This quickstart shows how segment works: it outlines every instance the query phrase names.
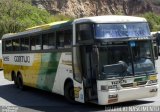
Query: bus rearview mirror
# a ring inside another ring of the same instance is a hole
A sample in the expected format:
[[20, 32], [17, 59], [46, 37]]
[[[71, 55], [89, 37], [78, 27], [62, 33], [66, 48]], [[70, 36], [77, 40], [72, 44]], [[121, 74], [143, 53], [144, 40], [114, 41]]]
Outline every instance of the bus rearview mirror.
[[158, 60], [158, 55], [159, 55], [158, 51], [158, 47], [156, 43], [153, 44], [154, 54], [154, 59], [157, 60]]

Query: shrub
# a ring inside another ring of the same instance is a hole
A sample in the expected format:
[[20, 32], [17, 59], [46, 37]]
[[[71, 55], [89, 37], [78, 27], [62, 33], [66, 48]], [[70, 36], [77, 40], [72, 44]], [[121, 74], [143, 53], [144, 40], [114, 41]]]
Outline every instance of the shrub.
[[146, 13], [142, 15], [141, 16], [145, 17], [147, 20], [149, 24], [151, 31], [159, 31], [160, 29], [160, 15], [154, 14], [156, 13], [149, 12], [147, 13]]
[[1, 38], [3, 34], [7, 33], [11, 33], [18, 32], [25, 30], [26, 28], [34, 26], [43, 24], [60, 20], [62, 20], [71, 19], [68, 17], [66, 17], [62, 15], [58, 15], [54, 16], [50, 15], [46, 10], [40, 9], [36, 7], [31, 5], [30, 1], [26, 2], [26, 0], [0, 0], [0, 38]]

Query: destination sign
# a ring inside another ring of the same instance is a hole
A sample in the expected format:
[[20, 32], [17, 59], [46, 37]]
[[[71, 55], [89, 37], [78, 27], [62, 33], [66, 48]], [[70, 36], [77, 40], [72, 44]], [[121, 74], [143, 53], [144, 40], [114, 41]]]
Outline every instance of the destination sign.
[[119, 24], [117, 23], [115, 24], [97, 24], [96, 27], [96, 39], [102, 39], [117, 38], [139, 38], [150, 37], [150, 33], [149, 28], [147, 23], [125, 23], [121, 24], [123, 23]]

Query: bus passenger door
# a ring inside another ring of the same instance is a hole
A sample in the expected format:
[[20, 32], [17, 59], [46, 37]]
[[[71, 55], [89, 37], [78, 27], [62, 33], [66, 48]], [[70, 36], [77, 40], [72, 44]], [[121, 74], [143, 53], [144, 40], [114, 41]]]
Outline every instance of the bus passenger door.
[[84, 103], [85, 101], [83, 84], [82, 73], [81, 59], [80, 56], [80, 47], [78, 46], [74, 47], [73, 48], [73, 52], [71, 53], [73, 53], [72, 57], [73, 61], [73, 75], [74, 81], [73, 79], [74, 87], [74, 93], [75, 101], [76, 101]]
[[81, 102], [97, 100], [97, 91], [96, 74], [96, 69], [95, 67], [96, 63], [95, 54], [94, 54], [92, 46], [78, 46], [73, 48], [73, 65], [74, 79], [74, 88], [75, 100]]
[[94, 51], [94, 49], [91, 45], [87, 45], [85, 46], [81, 46], [80, 50], [81, 54], [82, 70], [83, 78], [84, 88], [85, 100], [87, 101], [96, 100], [97, 98], [97, 84], [96, 80], [97, 72], [97, 60], [96, 62], [97, 58], [96, 55]]

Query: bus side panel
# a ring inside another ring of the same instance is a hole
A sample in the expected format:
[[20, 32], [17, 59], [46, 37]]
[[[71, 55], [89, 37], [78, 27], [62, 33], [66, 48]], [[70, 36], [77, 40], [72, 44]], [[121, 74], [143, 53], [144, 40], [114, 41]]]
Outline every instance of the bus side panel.
[[[4, 74], [4, 78], [8, 80], [12, 81], [12, 77], [11, 76], [12, 71], [15, 70], [17, 71], [19, 68], [19, 66], [15, 65], [5, 64], [4, 62], [3, 68], [4, 66], [4, 71], [3, 69]], [[15, 73], [17, 73], [16, 71]]]
[[38, 88], [49, 91], [63, 95], [64, 91], [64, 84], [66, 79], [68, 78], [73, 79], [72, 63], [72, 59], [71, 52], [64, 52], [62, 53], [58, 52], [59, 53], [54, 52], [52, 53], [46, 53], [42, 54], [42, 58], [41, 65], [39, 73], [39, 76], [37, 82], [37, 88]]
[[2, 56], [2, 43], [0, 39], [0, 69], [3, 69], [3, 65]]
[[0, 69], [3, 69], [3, 61], [4, 60], [0, 59]]
[[[4, 54], [4, 58], [8, 61], [4, 61], [4, 75], [6, 79], [11, 80], [11, 74], [13, 70], [16, 74], [19, 72], [20, 72], [23, 78], [24, 85], [49, 91], [61, 94], [63, 95], [64, 91], [64, 84], [66, 79], [68, 78], [73, 79], [72, 63], [72, 59], [71, 52], [67, 52], [59, 53], [54, 52], [50, 53], [39, 53], [33, 54], [35, 53], [25, 54]], [[24, 61], [22, 58], [20, 59], [17, 57], [24, 57]], [[18, 61], [18, 62], [15, 61], [19, 60]]]
[[15, 56], [18, 56], [15, 54], [3, 54], [3, 61], [4, 75], [5, 78], [11, 81], [12, 80], [11, 73], [12, 75], [12, 70], [16, 75], [18, 71], [21, 71], [21, 67], [20, 62], [15, 62], [15, 58], [14, 60]]
[[39, 72], [39, 76], [37, 82], [37, 87], [44, 90], [51, 91], [52, 91], [53, 85], [55, 78], [58, 66], [58, 64], [60, 59], [61, 53], [57, 53], [53, 52], [54, 53], [46, 53], [42, 54], [41, 62], [41, 66]]
[[73, 76], [72, 63], [72, 56], [71, 54], [73, 53], [69, 52], [63, 52], [61, 55], [59, 62], [59, 63], [58, 67], [57, 72], [53, 86], [52, 92], [57, 93], [63, 95], [64, 95], [64, 86], [66, 79], [70, 79], [73, 80]]
[[41, 63], [41, 54], [36, 54], [30, 53], [32, 54], [5, 54], [3, 55], [4, 65], [4, 76], [6, 79], [11, 80], [11, 74], [13, 70], [17, 76], [18, 71], [22, 75], [24, 84], [25, 85], [33, 87], [36, 87], [37, 83], [38, 75]]
[[28, 66], [22, 65], [21, 70], [23, 78], [24, 83], [25, 85], [37, 88], [37, 81], [39, 76], [39, 72], [41, 64], [41, 53], [33, 54], [32, 52], [30, 55], [30, 59], [31, 65]]

